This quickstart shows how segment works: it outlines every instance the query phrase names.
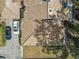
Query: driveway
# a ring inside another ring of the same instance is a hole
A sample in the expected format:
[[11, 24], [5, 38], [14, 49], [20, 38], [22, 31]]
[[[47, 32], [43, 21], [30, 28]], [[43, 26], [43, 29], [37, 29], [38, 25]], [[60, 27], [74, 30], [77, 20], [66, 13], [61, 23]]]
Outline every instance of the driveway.
[[[6, 40], [6, 46], [4, 47], [0, 47], [0, 55], [7, 57], [5, 58], [8, 59], [21, 59], [21, 46], [19, 44], [19, 40], [18, 35], [13, 34], [13, 30], [12, 32], [12, 38], [10, 40]], [[10, 21], [6, 21], [6, 24], [7, 26], [11, 26], [12, 28], [12, 20], [8, 20]]]
[[10, 7], [12, 4], [12, 0], [5, 0], [5, 3], [7, 7]]

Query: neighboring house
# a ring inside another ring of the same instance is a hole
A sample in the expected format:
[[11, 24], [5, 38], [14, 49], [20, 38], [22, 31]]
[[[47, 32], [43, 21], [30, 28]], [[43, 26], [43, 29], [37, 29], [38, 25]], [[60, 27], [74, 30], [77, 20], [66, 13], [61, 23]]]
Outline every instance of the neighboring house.
[[[14, 18], [19, 18], [19, 12], [20, 6], [19, 8], [20, 4], [19, 2], [21, 1], [13, 3], [12, 1], [14, 0], [10, 1], [7, 1], [5, 0], [5, 4], [4, 2], [5, 6], [1, 14], [2, 17], [0, 18], [4, 20], [5, 18], [5, 20], [8, 19], [8, 20]], [[7, 4], [10, 3], [9, 5]], [[12, 3], [11, 4], [11, 2], [12, 2]]]
[[5, 0], [0, 0], [0, 14], [2, 12], [5, 6]]
[[3, 33], [3, 27], [1, 23], [1, 14], [5, 6], [5, 0], [0, 0], [0, 46], [4, 46], [5, 44], [5, 39], [2, 37], [4, 36]]

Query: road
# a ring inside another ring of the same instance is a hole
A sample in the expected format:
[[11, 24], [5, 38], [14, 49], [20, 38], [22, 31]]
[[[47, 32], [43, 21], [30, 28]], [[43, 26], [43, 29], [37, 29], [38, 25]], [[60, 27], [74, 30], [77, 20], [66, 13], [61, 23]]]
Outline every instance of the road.
[[[5, 56], [6, 58], [7, 59], [21, 59], [21, 47], [19, 43], [19, 39], [17, 34], [16, 36], [13, 32], [13, 29], [12, 31], [12, 38], [10, 40], [6, 40], [6, 46], [4, 47], [0, 47], [0, 54], [1, 56]], [[12, 28], [12, 21], [9, 20], [9, 23], [7, 20], [6, 24], [7, 26], [11, 26]]]

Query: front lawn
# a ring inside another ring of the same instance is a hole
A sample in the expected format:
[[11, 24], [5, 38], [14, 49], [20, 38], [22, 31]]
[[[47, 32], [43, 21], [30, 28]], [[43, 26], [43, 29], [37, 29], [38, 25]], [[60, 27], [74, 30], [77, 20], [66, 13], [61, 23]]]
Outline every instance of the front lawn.
[[4, 27], [4, 23], [3, 23], [1, 24], [0, 25], [0, 46], [5, 46], [6, 41], [5, 38], [5, 34]]

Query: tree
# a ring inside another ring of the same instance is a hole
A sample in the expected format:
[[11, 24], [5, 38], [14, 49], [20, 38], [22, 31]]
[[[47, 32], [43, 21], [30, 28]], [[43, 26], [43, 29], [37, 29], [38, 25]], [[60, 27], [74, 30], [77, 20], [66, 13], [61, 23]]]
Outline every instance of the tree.
[[79, 9], [79, 0], [74, 0], [74, 3], [75, 9]]

